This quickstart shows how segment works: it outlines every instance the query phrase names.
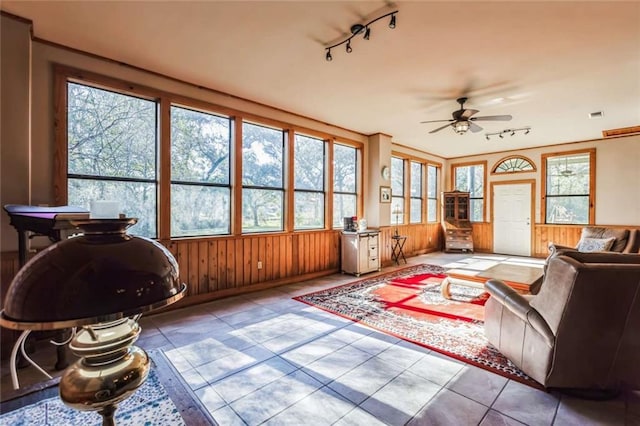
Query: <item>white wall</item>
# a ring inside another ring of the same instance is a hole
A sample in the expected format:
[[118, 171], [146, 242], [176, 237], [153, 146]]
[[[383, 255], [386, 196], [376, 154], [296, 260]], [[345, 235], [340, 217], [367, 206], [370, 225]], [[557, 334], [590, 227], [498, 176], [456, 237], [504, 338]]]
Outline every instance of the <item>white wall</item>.
[[[488, 222], [490, 215], [491, 196], [489, 192], [490, 182], [535, 179], [536, 187], [535, 205], [536, 217], [535, 222], [544, 224], [544, 218], [540, 218], [541, 196], [541, 158], [543, 154], [592, 148], [596, 148], [596, 224], [603, 225], [640, 225], [640, 135], [558, 145], [546, 147], [494, 153], [486, 155], [455, 158], [447, 160], [447, 171], [451, 164], [487, 160], [487, 184], [486, 217]], [[532, 160], [537, 168], [537, 172], [497, 175], [491, 175], [490, 172], [497, 162], [509, 155], [522, 155]], [[451, 179], [447, 176], [447, 188], [451, 188]]]

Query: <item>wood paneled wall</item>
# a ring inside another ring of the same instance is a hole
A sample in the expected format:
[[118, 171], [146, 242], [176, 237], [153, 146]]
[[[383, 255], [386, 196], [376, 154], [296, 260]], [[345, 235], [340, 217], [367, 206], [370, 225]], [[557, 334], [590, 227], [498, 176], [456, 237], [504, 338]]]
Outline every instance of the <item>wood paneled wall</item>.
[[[200, 302], [334, 273], [340, 271], [340, 233], [337, 229], [286, 234], [267, 234], [195, 239], [187, 239], [163, 242], [176, 258], [179, 264], [181, 281], [188, 283], [187, 296], [177, 307]], [[403, 250], [407, 257], [442, 250], [443, 234], [439, 223], [412, 225], [398, 225], [399, 235], [408, 236]], [[532, 256], [546, 257], [548, 253], [548, 242], [573, 246], [579, 241], [582, 225], [556, 225], [534, 224], [532, 248]], [[490, 222], [473, 223], [475, 252], [493, 252], [493, 228]], [[4, 252], [0, 259], [1, 291], [3, 297], [11, 280], [18, 271], [17, 252]], [[380, 228], [380, 258], [383, 266], [391, 265], [392, 239], [396, 226]], [[598, 225], [616, 228], [640, 228], [639, 226]], [[260, 261], [262, 268], [257, 268]]]

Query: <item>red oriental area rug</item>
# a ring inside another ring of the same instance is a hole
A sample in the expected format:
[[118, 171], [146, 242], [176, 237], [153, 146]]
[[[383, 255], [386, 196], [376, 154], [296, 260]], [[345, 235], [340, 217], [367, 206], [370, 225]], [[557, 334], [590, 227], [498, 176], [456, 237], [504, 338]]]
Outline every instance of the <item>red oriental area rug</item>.
[[452, 297], [448, 300], [442, 297], [440, 290], [441, 281], [445, 278], [443, 267], [432, 265], [417, 265], [328, 289], [296, 297], [300, 301], [366, 325], [468, 363], [529, 385], [540, 388], [539, 384], [531, 379], [488, 343], [484, 335], [484, 306], [489, 295], [480, 289], [452, 284], [450, 288]]

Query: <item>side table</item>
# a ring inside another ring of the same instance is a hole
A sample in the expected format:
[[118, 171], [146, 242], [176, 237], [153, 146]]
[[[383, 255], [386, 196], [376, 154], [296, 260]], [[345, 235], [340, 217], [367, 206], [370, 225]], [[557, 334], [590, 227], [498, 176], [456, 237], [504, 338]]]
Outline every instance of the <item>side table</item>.
[[407, 240], [407, 236], [397, 235], [392, 235], [392, 254], [391, 256], [393, 261], [398, 265], [400, 264], [400, 259], [404, 260], [405, 265], [407, 261], [403, 251], [403, 248]]

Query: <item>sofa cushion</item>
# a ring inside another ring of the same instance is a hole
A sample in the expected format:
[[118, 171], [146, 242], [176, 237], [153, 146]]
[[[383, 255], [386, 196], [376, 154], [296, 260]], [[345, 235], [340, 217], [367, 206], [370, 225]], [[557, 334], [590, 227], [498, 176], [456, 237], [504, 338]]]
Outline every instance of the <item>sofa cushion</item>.
[[581, 252], [587, 252], [608, 251], [610, 250], [616, 238], [612, 237], [610, 238], [583, 238], [579, 241], [577, 249]]
[[629, 229], [622, 229], [599, 227], [583, 227], [580, 240], [587, 238], [606, 239], [611, 238], [615, 239], [609, 250], [616, 252], [622, 252], [626, 245], [629, 237]]

